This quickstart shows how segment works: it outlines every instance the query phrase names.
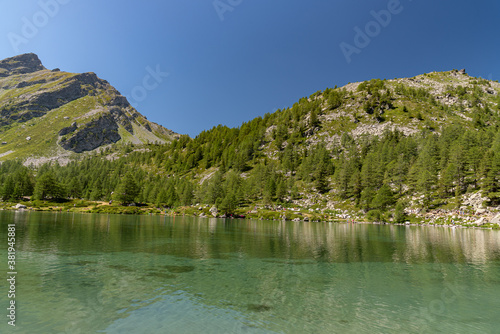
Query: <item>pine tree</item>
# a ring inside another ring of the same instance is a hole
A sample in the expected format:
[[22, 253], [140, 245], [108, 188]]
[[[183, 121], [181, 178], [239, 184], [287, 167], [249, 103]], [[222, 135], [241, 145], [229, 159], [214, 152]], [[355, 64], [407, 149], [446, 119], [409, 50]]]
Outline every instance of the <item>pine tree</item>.
[[118, 185], [114, 192], [113, 197], [124, 204], [128, 204], [134, 202], [135, 198], [139, 195], [140, 189], [135, 180], [133, 175], [129, 172], [125, 174], [122, 180]]
[[157, 194], [157, 195], [154, 201], [156, 207], [159, 208], [166, 203], [167, 199], [166, 189], [161, 189]]
[[1, 196], [3, 200], [15, 199], [14, 198], [14, 190], [15, 186], [13, 178], [11, 176], [7, 176], [7, 177], [1, 189]]
[[394, 202], [393, 193], [391, 189], [388, 185], [384, 184], [382, 186], [377, 192], [371, 203], [371, 206], [376, 209], [381, 209], [379, 210], [385, 211], [387, 207], [393, 204]]
[[172, 181], [171, 183], [167, 185], [166, 192], [166, 198], [165, 203], [167, 207], [171, 208], [176, 206], [178, 199], [178, 198], [175, 187]]
[[370, 187], [366, 187], [361, 191], [360, 198], [360, 203], [362, 207], [366, 210], [368, 210], [371, 208], [371, 204], [375, 195], [376, 194], [374, 189]]
[[282, 203], [284, 200], [287, 194], [286, 184], [283, 180], [279, 180], [277, 185], [276, 192], [276, 197], [278, 202]]
[[35, 187], [34, 192], [34, 199], [43, 200], [48, 198], [57, 199], [63, 198], [65, 192], [63, 186], [60, 184], [51, 171], [42, 174], [39, 178], [37, 178]]
[[316, 110], [312, 110], [310, 114], [309, 124], [312, 129], [316, 128], [319, 124], [319, 122], [318, 115]]
[[223, 189], [223, 174], [221, 170], [218, 170], [211, 179], [209, 184], [208, 196], [208, 200], [210, 204], [214, 204], [219, 200], [217, 199], [222, 200], [224, 196]]
[[232, 214], [239, 204], [237, 197], [233, 192], [229, 192], [224, 198], [221, 203], [220, 208], [222, 211], [228, 214]]
[[329, 189], [329, 183], [327, 178], [328, 172], [327, 173], [327, 168], [324, 162], [320, 162], [320, 163], [316, 168], [314, 175], [315, 182], [315, 186], [318, 192], [322, 194], [326, 193]]
[[395, 208], [394, 215], [394, 222], [397, 223], [403, 223], [406, 219], [405, 209], [406, 205], [404, 202], [400, 201], [398, 201]]
[[74, 179], [73, 177], [68, 185], [68, 196], [72, 198], [77, 198], [81, 197], [82, 186], [78, 178], [74, 177]]
[[189, 182], [187, 182], [184, 186], [184, 187], [181, 194], [180, 201], [182, 205], [186, 205], [187, 206], [192, 204], [193, 198], [193, 187], [191, 183]]
[[360, 172], [356, 167], [353, 172], [350, 178], [349, 185], [349, 192], [351, 196], [353, 196], [356, 200], [356, 204], [359, 204], [362, 190], [363, 190], [361, 176]]

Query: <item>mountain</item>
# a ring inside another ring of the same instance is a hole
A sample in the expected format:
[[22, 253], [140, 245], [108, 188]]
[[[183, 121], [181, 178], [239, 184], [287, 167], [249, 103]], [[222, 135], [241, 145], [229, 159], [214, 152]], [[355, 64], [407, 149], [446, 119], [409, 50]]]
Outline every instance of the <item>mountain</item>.
[[0, 143], [0, 159], [22, 158], [34, 162], [45, 161], [49, 159], [69, 159], [80, 153], [92, 151], [114, 143], [142, 143], [153, 142], [164, 143], [179, 137], [176, 133], [148, 120], [131, 106], [125, 97], [106, 81], [99, 78], [92, 72], [79, 74], [64, 72], [58, 69], [48, 70], [42, 64], [37, 55], [30, 53], [0, 60]]
[[[174, 212], [201, 215], [217, 215], [217, 210], [228, 213], [249, 214], [253, 217], [299, 219], [337, 219], [355, 218], [382, 221], [404, 222], [409, 216], [416, 221], [434, 222], [439, 215], [441, 222], [460, 221], [465, 224], [475, 223], [480, 214], [482, 219], [476, 225], [488, 222], [498, 228], [496, 214], [500, 204], [500, 83], [470, 76], [462, 69], [443, 72], [433, 72], [409, 78], [387, 80], [375, 79], [322, 90], [300, 99], [293, 105], [253, 119], [236, 128], [220, 125], [204, 131], [194, 138], [181, 136], [169, 142], [138, 145], [114, 145], [62, 167], [49, 163], [36, 170], [22, 166], [20, 161], [6, 161], [0, 165], [0, 196], [5, 200], [14, 200], [33, 195], [35, 199], [78, 198], [107, 201], [114, 200], [111, 207], [96, 208], [97, 212], [159, 212], [161, 207], [173, 208]], [[118, 203], [133, 202], [150, 204], [146, 209], [122, 210]], [[58, 135], [60, 145], [74, 128], [68, 122]], [[31, 70], [27, 66], [9, 67], [4, 71], [15, 71], [23, 75]], [[300, 213], [290, 210], [276, 211], [279, 206], [302, 208]], [[31, 111], [26, 108], [12, 116], [20, 118]], [[453, 216], [459, 210], [461, 216]]]

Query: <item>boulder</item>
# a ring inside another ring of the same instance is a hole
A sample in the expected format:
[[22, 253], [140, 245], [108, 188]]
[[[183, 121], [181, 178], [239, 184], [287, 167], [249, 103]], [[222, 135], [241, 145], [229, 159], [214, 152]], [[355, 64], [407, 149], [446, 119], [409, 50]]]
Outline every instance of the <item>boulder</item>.
[[486, 213], [487, 210], [485, 209], [477, 209], [476, 211], [476, 215], [480, 215], [481, 214]]
[[19, 203], [13, 207], [17, 208], [15, 209], [24, 209], [28, 208], [24, 205]]
[[485, 219], [486, 218], [482, 217], [481, 218], [477, 220], [474, 222], [472, 223], [479, 226], [480, 226], [486, 223]]
[[210, 211], [210, 212], [213, 216], [214, 217], [216, 218], [218, 214], [218, 209], [214, 206], [212, 207], [211, 207], [209, 211]]
[[490, 222], [490, 223], [495, 224], [499, 224], [500, 226], [500, 213], [496, 215]]

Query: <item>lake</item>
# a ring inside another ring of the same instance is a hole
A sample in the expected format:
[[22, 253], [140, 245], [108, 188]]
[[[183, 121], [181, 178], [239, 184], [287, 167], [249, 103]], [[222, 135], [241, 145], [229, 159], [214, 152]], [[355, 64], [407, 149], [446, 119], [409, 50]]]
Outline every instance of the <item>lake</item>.
[[133, 216], [1, 211], [0, 252], [3, 276], [7, 278], [7, 224], [16, 223], [16, 328], [7, 325], [8, 283], [5, 279], [0, 282], [1, 333], [317, 333], [500, 333], [500, 231], [433, 227], [239, 220], [154, 216]]

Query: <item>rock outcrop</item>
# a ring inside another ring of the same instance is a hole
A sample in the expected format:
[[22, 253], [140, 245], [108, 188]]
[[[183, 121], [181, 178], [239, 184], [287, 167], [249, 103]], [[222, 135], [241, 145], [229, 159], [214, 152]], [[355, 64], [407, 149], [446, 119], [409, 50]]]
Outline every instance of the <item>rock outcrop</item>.
[[[19, 96], [14, 96], [3, 103], [9, 106], [1, 111], [4, 117], [4, 121], [16, 121], [25, 122], [35, 117], [41, 117], [49, 111], [60, 107], [68, 103], [83, 97], [96, 95], [98, 90], [105, 90], [110, 85], [105, 81], [100, 79], [93, 73], [85, 73], [75, 75], [61, 81], [56, 81], [57, 85], [46, 85], [51, 88], [36, 90], [32, 92], [28, 92]], [[31, 82], [22, 81], [16, 88], [23, 88], [37, 85], [43, 83], [54, 83], [54, 80], [40, 80]]]
[[45, 70], [45, 68], [36, 54], [32, 53], [28, 53], [13, 57], [2, 60], [0, 60], [0, 77], [5, 77], [13, 75], [30, 73], [38, 71]]
[[482, 210], [483, 204], [486, 201], [488, 201], [488, 198], [482, 196], [482, 191], [479, 191], [475, 193], [470, 195], [466, 198], [464, 200], [462, 204], [462, 205], [467, 206], [471, 206], [476, 212]]
[[60, 130], [58, 134], [60, 135], [58, 136], [64, 136], [75, 131], [77, 128], [77, 123], [75, 122], [73, 122], [70, 127], [66, 127]]
[[77, 132], [69, 138], [64, 138], [59, 142], [60, 146], [67, 150], [70, 150], [77, 153], [93, 150], [101, 146], [110, 144], [118, 141], [122, 138], [118, 133], [118, 126], [111, 115], [104, 115], [97, 119], [88, 123]]

